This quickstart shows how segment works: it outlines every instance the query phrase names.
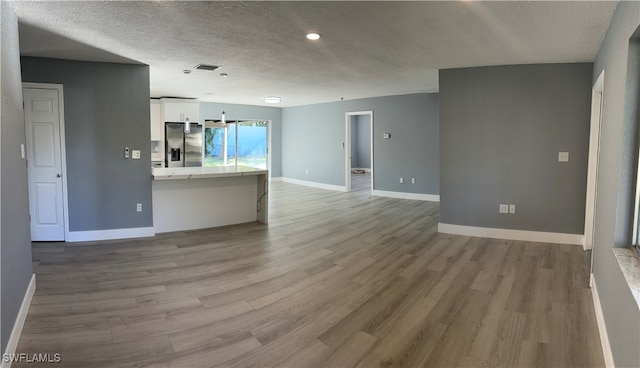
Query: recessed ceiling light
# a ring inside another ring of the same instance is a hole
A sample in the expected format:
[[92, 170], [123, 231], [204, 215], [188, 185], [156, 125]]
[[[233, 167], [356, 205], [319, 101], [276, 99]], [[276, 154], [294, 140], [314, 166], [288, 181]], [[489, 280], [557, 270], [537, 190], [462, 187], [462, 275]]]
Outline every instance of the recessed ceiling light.
[[267, 103], [271, 103], [273, 104], [281, 102], [281, 97], [272, 96], [270, 97], [265, 97], [264, 100]]
[[190, 74], [191, 72], [192, 71], [188, 69], [184, 69], [183, 72], [185, 74]]
[[220, 73], [220, 77], [225, 78], [229, 77], [228, 76], [228, 74], [226, 73]]
[[307, 39], [315, 41], [320, 39], [320, 34], [316, 33], [308, 33], [306, 36]]

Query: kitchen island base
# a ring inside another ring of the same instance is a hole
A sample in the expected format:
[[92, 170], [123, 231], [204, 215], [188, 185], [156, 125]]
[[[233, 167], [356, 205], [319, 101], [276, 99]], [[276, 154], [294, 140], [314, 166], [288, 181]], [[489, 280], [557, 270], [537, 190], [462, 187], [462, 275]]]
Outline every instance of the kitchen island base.
[[238, 173], [226, 171], [213, 176], [210, 171], [200, 175], [196, 174], [183, 175], [178, 171], [172, 170], [170, 175], [155, 169], [154, 173], [153, 190], [153, 215], [155, 232], [160, 233], [208, 228], [258, 221], [267, 224], [268, 214], [268, 177], [265, 171], [248, 172], [244, 171]]

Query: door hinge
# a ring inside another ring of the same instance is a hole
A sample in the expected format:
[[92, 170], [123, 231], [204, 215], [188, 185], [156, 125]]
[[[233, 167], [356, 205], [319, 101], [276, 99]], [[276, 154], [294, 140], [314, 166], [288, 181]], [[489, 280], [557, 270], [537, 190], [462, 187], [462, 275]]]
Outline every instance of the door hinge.
[[31, 216], [29, 213], [29, 222], [31, 222]]

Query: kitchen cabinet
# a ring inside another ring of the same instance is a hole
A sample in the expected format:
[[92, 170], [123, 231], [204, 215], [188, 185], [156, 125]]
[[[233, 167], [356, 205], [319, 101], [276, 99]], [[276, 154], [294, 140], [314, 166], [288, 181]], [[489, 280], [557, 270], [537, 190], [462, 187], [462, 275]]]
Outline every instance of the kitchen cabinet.
[[150, 127], [151, 141], [160, 141], [164, 140], [163, 122], [161, 118], [161, 105], [160, 100], [156, 99], [150, 99]]
[[162, 122], [184, 122], [187, 118], [190, 122], [199, 123], [199, 101], [186, 99], [162, 98], [161, 100], [161, 106]]

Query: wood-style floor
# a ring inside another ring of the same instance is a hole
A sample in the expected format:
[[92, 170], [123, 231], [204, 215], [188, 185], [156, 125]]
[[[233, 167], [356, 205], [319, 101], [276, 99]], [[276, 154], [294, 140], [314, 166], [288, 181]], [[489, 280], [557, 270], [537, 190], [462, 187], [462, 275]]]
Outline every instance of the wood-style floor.
[[[588, 263], [580, 246], [509, 241], [437, 234], [439, 203], [374, 197], [365, 192], [342, 193], [273, 182], [270, 194], [270, 225], [254, 223], [207, 230], [166, 234], [150, 239], [103, 242], [75, 245], [35, 243], [32, 250], [38, 285], [17, 350], [18, 353], [61, 353], [62, 363], [36, 366], [67, 367], [418, 367], [604, 367], [588, 281]], [[32, 367], [37, 365], [22, 363], [13, 367]]]

